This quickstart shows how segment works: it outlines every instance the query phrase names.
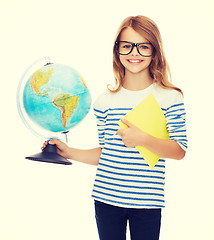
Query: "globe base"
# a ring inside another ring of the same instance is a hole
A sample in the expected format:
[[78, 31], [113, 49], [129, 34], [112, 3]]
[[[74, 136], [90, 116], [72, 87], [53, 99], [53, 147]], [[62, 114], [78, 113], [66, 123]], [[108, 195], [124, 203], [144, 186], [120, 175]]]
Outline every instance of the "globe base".
[[32, 155], [28, 157], [25, 157], [26, 159], [36, 161], [49, 163], [60, 164], [67, 165], [71, 165], [72, 163], [68, 160], [60, 155], [56, 153], [56, 145], [47, 144], [47, 145], [43, 152]]

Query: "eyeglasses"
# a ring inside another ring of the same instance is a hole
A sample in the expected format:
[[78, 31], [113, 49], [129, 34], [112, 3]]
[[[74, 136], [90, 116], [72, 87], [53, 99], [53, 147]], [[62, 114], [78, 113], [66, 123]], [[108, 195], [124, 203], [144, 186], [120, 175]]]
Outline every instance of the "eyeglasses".
[[136, 47], [138, 52], [141, 56], [147, 57], [151, 57], [153, 53], [153, 46], [152, 44], [148, 42], [138, 43], [134, 43], [126, 41], [117, 41], [115, 42], [116, 50], [120, 55], [127, 55], [131, 53], [133, 51], [134, 47]]

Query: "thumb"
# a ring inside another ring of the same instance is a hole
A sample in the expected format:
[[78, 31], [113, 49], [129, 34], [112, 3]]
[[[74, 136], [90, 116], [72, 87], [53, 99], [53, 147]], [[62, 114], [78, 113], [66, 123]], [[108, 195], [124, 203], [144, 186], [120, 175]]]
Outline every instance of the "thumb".
[[60, 141], [56, 139], [51, 139], [47, 142], [52, 145], [57, 144], [55, 145], [59, 144]]
[[57, 139], [52, 139], [48, 142], [52, 145], [54, 145], [55, 144], [57, 148], [61, 151], [64, 151], [66, 149], [67, 145], [68, 144], [66, 144], [61, 141]]
[[134, 125], [127, 120], [128, 119], [122, 118], [121, 117], [121, 121], [126, 125], [127, 125], [128, 128], [133, 127], [135, 127], [135, 125]]
[[68, 144], [66, 144], [61, 141], [57, 139], [52, 139], [48, 142], [52, 145], [56, 144], [54, 145], [56, 145], [56, 149], [57, 153], [66, 158], [68, 158], [68, 154], [69, 148], [67, 145]]

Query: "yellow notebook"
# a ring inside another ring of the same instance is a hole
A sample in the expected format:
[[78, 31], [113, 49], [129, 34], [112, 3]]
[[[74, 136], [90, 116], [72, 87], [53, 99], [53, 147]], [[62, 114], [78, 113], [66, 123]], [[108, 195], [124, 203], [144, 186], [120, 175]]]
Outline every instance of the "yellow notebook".
[[[153, 95], [154, 94], [150, 94], [140, 103], [127, 114], [124, 118], [134, 125], [139, 128], [143, 131], [155, 137], [162, 139], [169, 139], [169, 135], [166, 126], [166, 120], [163, 112], [160, 106]], [[136, 146], [137, 149], [145, 160], [149, 166], [150, 168], [154, 168], [160, 157], [160, 156], [152, 152], [146, 148], [142, 146]], [[119, 122], [119, 126], [123, 129], [128, 128], [125, 124], [120, 121]]]

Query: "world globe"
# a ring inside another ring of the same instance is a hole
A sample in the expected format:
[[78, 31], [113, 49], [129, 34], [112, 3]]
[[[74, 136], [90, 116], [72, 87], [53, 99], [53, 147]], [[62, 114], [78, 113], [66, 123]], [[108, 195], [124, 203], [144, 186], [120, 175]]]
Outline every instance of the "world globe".
[[34, 72], [25, 85], [23, 96], [24, 108], [31, 119], [37, 124], [43, 128], [55, 132], [65, 132], [79, 123], [87, 114], [90, 108], [91, 100], [90, 94], [86, 85], [81, 76], [74, 70], [68, 66], [60, 64], [49, 64]]
[[[35, 71], [33, 71], [26, 79], [26, 74], [22, 78], [18, 88], [17, 103], [18, 101], [18, 109], [21, 117], [26, 126], [33, 132], [45, 138], [51, 138], [58, 133], [62, 133], [66, 134], [70, 129], [74, 127], [83, 120], [90, 110], [91, 104], [91, 96], [88, 88], [85, 82], [79, 73], [69, 66], [62, 64], [53, 64], [49, 62]], [[47, 150], [34, 156], [26, 158], [33, 160], [57, 163], [70, 164], [67, 160], [64, 161], [61, 156], [57, 156], [55, 148], [49, 144], [49, 150]], [[48, 156], [44, 156], [47, 152], [51, 152], [52, 156]], [[45, 132], [45, 135], [42, 135], [41, 132]], [[56, 156], [58, 160], [55, 159]]]

